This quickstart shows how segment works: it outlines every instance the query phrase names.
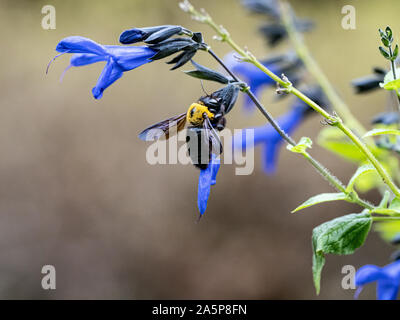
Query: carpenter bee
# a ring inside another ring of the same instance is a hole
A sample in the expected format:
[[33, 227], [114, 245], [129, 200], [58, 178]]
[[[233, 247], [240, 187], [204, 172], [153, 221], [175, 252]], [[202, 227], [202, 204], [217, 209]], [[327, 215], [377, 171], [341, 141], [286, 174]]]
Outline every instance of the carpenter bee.
[[210, 95], [202, 96], [196, 103], [192, 103], [186, 112], [157, 123], [145, 129], [139, 134], [139, 138], [145, 141], [156, 140], [164, 136], [167, 140], [170, 135], [170, 130], [176, 126], [176, 132], [181, 131], [188, 122], [186, 138], [188, 152], [193, 164], [200, 169], [206, 169], [211, 159], [212, 154], [217, 156], [221, 154], [223, 150], [221, 141], [217, 133], [225, 128], [226, 123], [225, 114], [231, 110], [236, 100], [239, 89], [235, 86], [230, 84], [225, 87], [215, 92]]

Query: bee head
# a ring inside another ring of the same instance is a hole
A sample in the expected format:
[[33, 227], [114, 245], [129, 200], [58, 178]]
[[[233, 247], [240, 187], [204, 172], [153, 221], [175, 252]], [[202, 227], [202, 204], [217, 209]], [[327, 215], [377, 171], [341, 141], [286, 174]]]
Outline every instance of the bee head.
[[206, 106], [201, 102], [197, 103], [192, 103], [187, 112], [187, 121], [191, 124], [195, 126], [198, 126], [203, 124], [205, 114], [210, 120], [214, 119], [214, 115], [213, 113], [209, 111], [208, 107]]

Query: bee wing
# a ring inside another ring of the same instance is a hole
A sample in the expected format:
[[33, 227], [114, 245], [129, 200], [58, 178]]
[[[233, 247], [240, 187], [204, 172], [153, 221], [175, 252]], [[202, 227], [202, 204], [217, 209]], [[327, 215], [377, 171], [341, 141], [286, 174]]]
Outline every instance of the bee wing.
[[211, 153], [217, 155], [217, 156], [221, 154], [223, 152], [223, 148], [222, 143], [217, 133], [213, 127], [208, 117], [205, 117], [204, 123], [205, 135], [207, 140], [211, 142]]
[[170, 133], [171, 129], [176, 126], [177, 128], [176, 132], [181, 131], [184, 127], [186, 123], [186, 113], [182, 113], [182, 114], [175, 116], [157, 123], [149, 127], [144, 130], [139, 134], [139, 138], [144, 141], [152, 141], [157, 140], [163, 136], [165, 136], [168, 140]]

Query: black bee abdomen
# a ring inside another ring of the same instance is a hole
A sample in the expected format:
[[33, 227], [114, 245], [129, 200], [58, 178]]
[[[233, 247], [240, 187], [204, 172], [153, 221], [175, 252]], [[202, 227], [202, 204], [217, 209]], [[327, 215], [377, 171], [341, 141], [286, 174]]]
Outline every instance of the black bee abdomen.
[[187, 128], [187, 132], [186, 141], [189, 155], [194, 166], [195, 166], [201, 169], [206, 169], [210, 163], [211, 159], [212, 144], [210, 138], [209, 138], [207, 142], [207, 135], [204, 129], [197, 127], [192, 126]]

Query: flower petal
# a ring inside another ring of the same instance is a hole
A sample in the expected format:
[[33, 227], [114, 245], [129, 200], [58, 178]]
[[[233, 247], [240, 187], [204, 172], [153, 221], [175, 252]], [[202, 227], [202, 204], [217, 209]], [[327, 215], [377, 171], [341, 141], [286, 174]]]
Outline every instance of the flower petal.
[[125, 44], [130, 44], [139, 42], [144, 40], [146, 34], [147, 33], [142, 30], [137, 28], [133, 28], [133, 29], [126, 30], [122, 32], [119, 39], [120, 43]]
[[380, 300], [396, 300], [398, 293], [399, 288], [399, 284], [398, 282], [396, 283], [392, 281], [394, 280], [378, 280], [377, 289], [377, 299]]
[[208, 198], [209, 198], [211, 185], [213, 174], [212, 169], [212, 165], [210, 165], [205, 169], [200, 170], [199, 180], [198, 187], [198, 206], [200, 213], [200, 215], [203, 215], [206, 210], [207, 206]]
[[55, 50], [59, 52], [78, 53], [90, 53], [100, 55], [106, 55], [105, 49], [103, 46], [90, 39], [84, 37], [78, 36], [72, 36], [65, 38], [59, 42]]
[[151, 58], [158, 52], [146, 46], [105, 46], [107, 51], [113, 58], [123, 71], [128, 71], [136, 68], [144, 64], [151, 62], [150, 58]]
[[90, 54], [84, 54], [78, 53], [73, 55], [72, 56], [70, 62], [71, 66], [77, 67], [79, 66], [83, 66], [95, 63], [101, 61], [106, 61], [108, 60], [107, 56], [102, 55]]
[[102, 97], [104, 90], [117, 80], [123, 75], [123, 72], [118, 65], [114, 62], [112, 58], [110, 58], [107, 63], [102, 72], [97, 82], [96, 86], [92, 89], [92, 93], [95, 99], [99, 99]]
[[216, 183], [216, 177], [218, 173], [220, 166], [220, 159], [214, 158], [213, 157], [211, 165], [212, 167], [212, 174], [211, 185], [215, 185]]
[[371, 282], [373, 282], [383, 278], [385, 278], [385, 276], [382, 271], [380, 267], [373, 265], [366, 265], [357, 270], [355, 277], [355, 282], [356, 286], [362, 286]]
[[263, 155], [263, 162], [262, 160], [263, 168], [264, 172], [269, 175], [274, 174], [276, 171], [276, 166], [279, 153], [280, 144], [284, 141], [280, 140], [279, 141], [268, 143], [264, 146]]

